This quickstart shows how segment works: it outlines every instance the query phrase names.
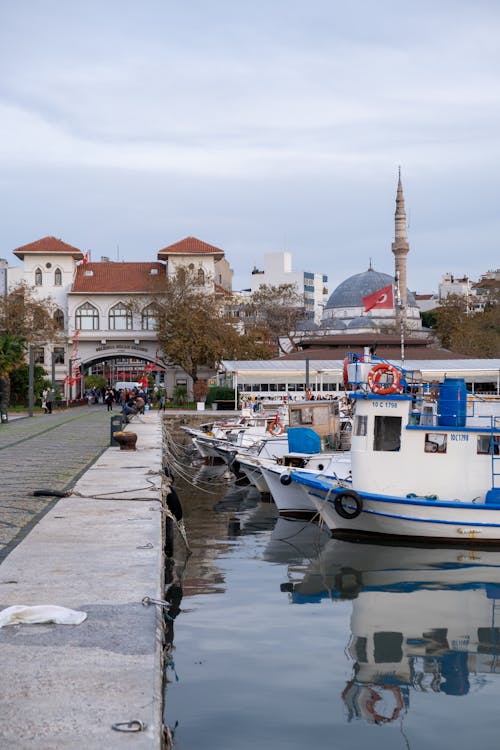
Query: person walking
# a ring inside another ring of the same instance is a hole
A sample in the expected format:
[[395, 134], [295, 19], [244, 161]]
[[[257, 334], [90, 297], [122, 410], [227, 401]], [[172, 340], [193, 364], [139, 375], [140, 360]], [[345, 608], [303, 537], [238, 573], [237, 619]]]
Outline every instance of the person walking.
[[46, 394], [45, 399], [47, 411], [48, 414], [52, 414], [52, 400], [53, 398], [52, 393], [52, 389], [50, 388], [46, 390]]
[[46, 397], [47, 397], [47, 389], [42, 390], [41, 400], [41, 404], [44, 414], [47, 414], [48, 412]]
[[107, 389], [105, 393], [105, 395], [104, 400], [107, 406], [107, 411], [113, 411], [112, 407], [114, 399], [114, 395], [111, 389]]

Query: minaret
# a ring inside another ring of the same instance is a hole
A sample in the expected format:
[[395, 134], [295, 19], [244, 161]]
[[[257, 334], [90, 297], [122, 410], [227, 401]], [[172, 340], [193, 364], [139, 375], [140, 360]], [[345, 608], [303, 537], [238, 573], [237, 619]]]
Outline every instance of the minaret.
[[395, 239], [392, 245], [392, 251], [395, 257], [395, 276], [399, 283], [400, 302], [400, 306], [397, 310], [397, 319], [406, 318], [407, 292], [407, 284], [406, 257], [409, 251], [409, 246], [407, 234], [407, 226], [403, 190], [401, 180], [401, 168], [399, 167], [395, 217]]

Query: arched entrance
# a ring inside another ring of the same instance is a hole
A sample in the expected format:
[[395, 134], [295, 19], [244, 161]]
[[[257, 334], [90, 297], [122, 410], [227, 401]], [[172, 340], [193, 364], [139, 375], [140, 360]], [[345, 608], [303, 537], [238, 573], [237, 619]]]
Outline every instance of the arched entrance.
[[99, 356], [86, 361], [81, 361], [80, 366], [75, 369], [70, 361], [69, 365], [70, 371], [77, 377], [67, 378], [65, 382], [65, 399], [69, 401], [84, 398], [87, 387], [86, 382], [90, 376], [101, 376], [106, 385], [116, 388], [125, 388], [128, 383], [132, 386], [147, 378], [150, 386], [165, 389], [166, 369], [148, 357], [138, 356], [129, 356], [119, 353], [115, 355]]
[[147, 376], [154, 379], [154, 384], [161, 388], [165, 386], [166, 369], [154, 361], [146, 357], [136, 357], [117, 354], [104, 357], [97, 357], [87, 362], [83, 362], [83, 374], [84, 378], [89, 375], [101, 375], [111, 387], [116, 387], [116, 382], [138, 382], [142, 377]]

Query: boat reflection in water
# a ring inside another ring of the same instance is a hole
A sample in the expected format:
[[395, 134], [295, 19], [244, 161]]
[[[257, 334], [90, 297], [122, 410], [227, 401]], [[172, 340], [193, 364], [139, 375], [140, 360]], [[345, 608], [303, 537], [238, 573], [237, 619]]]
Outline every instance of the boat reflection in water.
[[316, 601], [320, 598], [352, 599], [351, 632], [347, 652], [352, 661], [352, 677], [341, 694], [350, 720], [356, 718], [379, 724], [394, 721], [409, 710], [411, 691], [462, 697], [470, 692], [472, 680], [476, 691], [485, 685], [484, 676], [500, 672], [500, 551], [447, 548], [397, 547], [329, 540], [318, 557], [307, 569], [302, 579], [282, 586], [294, 603]]

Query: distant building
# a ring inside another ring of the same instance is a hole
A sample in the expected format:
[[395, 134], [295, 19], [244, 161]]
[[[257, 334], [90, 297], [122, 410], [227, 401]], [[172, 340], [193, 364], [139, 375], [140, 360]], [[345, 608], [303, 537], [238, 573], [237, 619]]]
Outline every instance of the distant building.
[[500, 268], [483, 273], [477, 282], [472, 281], [468, 276], [456, 277], [450, 273], [443, 275], [436, 293], [426, 294], [415, 294], [414, 297], [420, 311], [424, 312], [436, 309], [443, 302], [452, 295], [466, 298], [469, 311], [476, 312], [483, 310], [488, 303], [498, 298], [500, 291]]
[[[45, 366], [49, 377], [53, 368], [55, 382], [67, 398], [79, 396], [84, 387], [84, 374], [102, 374], [112, 386], [116, 381], [136, 381], [146, 367], [155, 374], [157, 384], [165, 387], [171, 396], [176, 385], [184, 385], [191, 389], [191, 379], [178, 367], [170, 366], [166, 369], [157, 364], [158, 350], [155, 313], [151, 298], [158, 285], [151, 280], [174, 274], [181, 265], [197, 274], [198, 284], [210, 293], [231, 293], [232, 271], [221, 249], [190, 236], [157, 252], [156, 262], [110, 262], [106, 255], [100, 262], [91, 262], [89, 254], [54, 237], [46, 237], [16, 249], [12, 252], [24, 265], [8, 269], [8, 289], [24, 281], [40, 299], [51, 298], [55, 304], [54, 315], [61, 330], [61, 341], [54, 345], [36, 341], [36, 362]], [[212, 372], [201, 372], [201, 377], [210, 377]]]
[[470, 279], [466, 276], [458, 278], [449, 273], [448, 273], [443, 276], [438, 288], [438, 297], [439, 303], [451, 295], [469, 296], [471, 295], [472, 287]]
[[251, 278], [251, 291], [256, 292], [261, 285], [275, 286], [286, 284], [295, 284], [298, 292], [303, 298], [305, 317], [317, 324], [321, 321], [323, 306], [328, 293], [328, 276], [316, 273], [292, 271], [292, 258], [289, 252], [274, 252], [264, 254], [264, 269], [260, 270], [254, 267]]

